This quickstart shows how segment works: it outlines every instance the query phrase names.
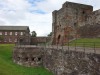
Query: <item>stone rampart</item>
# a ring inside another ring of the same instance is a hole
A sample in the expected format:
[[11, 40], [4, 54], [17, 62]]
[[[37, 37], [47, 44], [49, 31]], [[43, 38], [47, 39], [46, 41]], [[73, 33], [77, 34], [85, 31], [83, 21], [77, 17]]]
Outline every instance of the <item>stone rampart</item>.
[[50, 42], [51, 41], [51, 37], [31, 37], [31, 44], [34, 45], [44, 44]]
[[51, 46], [39, 47], [41, 46], [36, 47], [36, 46], [19, 46], [14, 48], [13, 57], [13, 61], [18, 64], [26, 66], [41, 66], [41, 65], [43, 66], [54, 73], [54, 75], [100, 75], [100, 53], [99, 55], [100, 51], [99, 52], [100, 48], [95, 48], [95, 49], [97, 53], [93, 53], [95, 52], [93, 48], [85, 48], [85, 49], [80, 47], [76, 47], [76, 48], [71, 47], [69, 48], [70, 47]]
[[49, 49], [48, 51], [47, 49], [46, 55], [45, 55], [43, 63], [46, 68], [50, 70], [56, 75], [99, 75], [100, 73], [100, 69], [99, 71], [100, 67], [100, 56], [99, 54], [89, 53], [85, 53], [84, 51], [80, 52], [82, 51], [71, 51], [59, 49], [60, 50], [54, 49]]

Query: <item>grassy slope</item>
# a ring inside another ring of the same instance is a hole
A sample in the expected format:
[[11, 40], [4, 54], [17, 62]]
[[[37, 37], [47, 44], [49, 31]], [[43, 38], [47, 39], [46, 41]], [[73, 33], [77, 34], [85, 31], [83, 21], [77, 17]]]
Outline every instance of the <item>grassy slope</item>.
[[22, 66], [16, 64], [12, 62], [12, 50], [14, 45], [0, 45], [0, 75], [53, 75], [53, 74], [42, 67], [34, 67], [36, 68], [29, 67], [31, 68]]
[[[100, 47], [100, 38], [80, 38], [82, 39], [78, 39], [70, 42], [69, 45], [72, 46], [76, 46], [74, 45], [78, 46], [82, 46], [83, 48], [83, 46], [88, 47], [95, 47], [93, 46], [98, 47]], [[67, 45], [68, 45], [68, 44], [67, 43]]]

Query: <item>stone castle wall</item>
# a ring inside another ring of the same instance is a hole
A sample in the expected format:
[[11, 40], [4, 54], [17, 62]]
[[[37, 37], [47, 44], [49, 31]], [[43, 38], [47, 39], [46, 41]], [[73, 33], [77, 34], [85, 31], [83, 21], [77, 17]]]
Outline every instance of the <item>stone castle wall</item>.
[[53, 36], [53, 41], [52, 39], [53, 44], [61, 44], [62, 42], [65, 43], [69, 41], [70, 39], [74, 39], [77, 35], [78, 37], [76, 30], [78, 27], [83, 26], [84, 26], [87, 19], [88, 15], [92, 13], [93, 9], [93, 7], [89, 5], [78, 4], [76, 3], [66, 2], [66, 4], [65, 2], [60, 10], [57, 10], [52, 13], [53, 15], [53, 25], [52, 23], [53, 30], [52, 28]]
[[36, 45], [48, 43], [51, 41], [51, 37], [31, 37], [31, 44]]
[[79, 35], [83, 38], [100, 38], [100, 24], [91, 25], [87, 24], [87, 25], [81, 27], [77, 30], [78, 32], [76, 33], [81, 34]]
[[53, 75], [99, 75], [100, 73], [100, 69], [99, 71], [100, 67], [100, 55], [92, 53], [88, 53], [75, 51], [71, 51], [59, 49], [58, 50], [56, 49], [50, 49], [48, 50], [47, 51], [47, 52], [44, 58], [44, 61], [43, 62], [45, 67], [50, 70], [55, 74]]
[[100, 24], [100, 10], [95, 10], [97, 11], [94, 11], [90, 14], [89, 14], [87, 18], [86, 23], [87, 24], [91, 25]]
[[54, 75], [100, 75], [100, 55], [98, 51], [98, 54], [95, 54], [94, 51], [90, 50], [88, 51], [84, 51], [84, 49], [80, 50], [73, 50], [69, 49], [69, 50], [66, 48], [59, 47], [57, 48], [56, 46], [44, 47], [28, 46], [24, 47], [26, 46], [22, 46], [18, 47], [15, 47], [14, 49], [13, 56], [13, 60], [15, 63], [29, 67], [32, 66], [30, 67], [39, 66], [43, 66], [54, 73]]
[[[64, 44], [67, 42], [76, 38], [80, 38], [82, 36], [79, 34], [82, 34], [77, 32], [79, 31], [77, 31], [80, 27], [90, 25], [95, 25], [100, 24], [100, 10], [93, 11], [93, 7], [91, 5], [87, 5], [75, 3], [69, 2], [65, 2], [60, 10], [55, 10], [52, 14], [53, 18], [52, 29], [53, 34], [52, 37], [52, 44], [57, 44], [55, 45], [60, 44], [61, 46], [62, 42]], [[96, 32], [95, 30], [93, 33], [94, 34]], [[91, 29], [88, 30], [92, 31]], [[87, 31], [86, 33], [88, 33]], [[99, 33], [98, 35], [100, 35]], [[92, 35], [94, 36], [96, 35]]]
[[80, 34], [80, 37], [84, 38], [82, 37], [87, 38], [100, 38], [100, 10], [95, 10], [97, 11], [94, 11], [90, 14], [89, 14], [85, 23], [87, 23], [85, 25], [80, 27], [77, 29], [77, 33]]
[[[86, 51], [84, 48], [82, 49], [79, 47], [78, 46], [79, 50], [75, 48], [66, 48], [59, 46], [53, 46], [56, 45], [62, 45], [72, 39], [77, 38], [81, 36], [90, 37], [95, 35], [96, 36], [100, 35], [100, 10], [94, 11], [93, 12], [93, 7], [89, 5], [78, 4], [76, 3], [66, 2], [66, 4], [65, 2], [60, 10], [58, 10], [54, 11], [52, 15], [53, 15], [53, 19], [52, 30], [53, 34], [52, 35], [52, 43], [55, 45], [48, 47], [50, 46], [43, 46], [45, 47], [37, 46], [25, 45], [17, 46], [14, 48], [13, 55], [13, 61], [18, 64], [30, 67], [31, 66], [43, 66], [54, 73], [56, 75], [100, 75], [100, 48], [98, 48], [98, 52], [96, 53], [94, 53], [96, 49], [92, 50], [91, 48], [87, 48]], [[39, 42], [43, 42], [47, 40], [45, 38], [41, 40], [41, 37], [38, 41]], [[38, 42], [37, 41], [37, 38], [34, 38], [33, 42], [34, 41]], [[79, 30], [80, 33], [76, 32]], [[71, 50], [74, 49], [76, 50]]]

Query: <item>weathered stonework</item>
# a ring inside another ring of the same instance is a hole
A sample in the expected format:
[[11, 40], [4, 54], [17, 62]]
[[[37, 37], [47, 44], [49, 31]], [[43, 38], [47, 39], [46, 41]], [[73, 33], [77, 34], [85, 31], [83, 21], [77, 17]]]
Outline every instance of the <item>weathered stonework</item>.
[[[52, 43], [55, 45], [50, 46], [46, 46], [40, 47], [42, 46], [23, 45], [19, 46], [21, 45], [15, 47], [13, 53], [13, 61], [18, 64], [30, 67], [30, 66], [34, 67], [35, 66], [43, 66], [54, 73], [54, 75], [100, 75], [100, 48], [95, 48], [95, 45], [94, 48], [86, 48], [85, 50], [85, 46], [84, 44], [84, 48], [74, 46], [76, 47], [74, 48], [75, 47], [59, 46], [57, 45], [62, 45], [71, 40], [75, 38], [77, 38], [83, 36], [87, 37], [96, 36], [98, 37], [98, 33], [100, 36], [100, 25], [99, 27], [100, 21], [100, 10], [94, 11], [93, 13], [93, 7], [89, 5], [78, 4], [76, 3], [67, 2], [65, 3], [64, 3], [62, 8], [61, 9], [57, 11], [57, 10], [53, 12], [53, 22], [52, 27], [53, 25], [52, 32]], [[39, 42], [41, 42], [46, 41], [45, 37], [43, 40], [38, 41]], [[79, 29], [80, 33], [77, 32]], [[34, 41], [38, 42], [36, 41], [38, 40], [32, 40]], [[85, 36], [84, 33], [87, 33]], [[91, 32], [91, 30], [92, 30], [94, 31]], [[38, 39], [36, 38], [35, 38], [33, 39]], [[88, 30], [90, 31], [86, 31], [87, 30]]]
[[[39, 66], [43, 66], [54, 73], [54, 75], [100, 75], [100, 52], [98, 52], [98, 54], [97, 54], [90, 50], [89, 52], [87, 51], [84, 52], [84, 49], [78, 51], [69, 49], [69, 50], [66, 48], [58, 47], [58, 48], [55, 46], [40, 47], [38, 46], [39, 47], [33, 46], [20, 46], [19, 48], [19, 46], [14, 48], [13, 56], [13, 60], [15, 63], [29, 67], [32, 66], [30, 67]], [[99, 48], [98, 50], [100, 50]]]
[[95, 37], [100, 38], [100, 24], [90, 25], [89, 24], [81, 27], [77, 30], [78, 32], [76, 33], [81, 34], [79, 35], [83, 38], [97, 38]]
[[49, 43], [51, 42], [51, 37], [31, 37], [31, 44], [34, 45], [39, 45]]
[[89, 14], [87, 18], [86, 23], [87, 24], [91, 25], [100, 24], [100, 9], [95, 11], [94, 11], [90, 14]]
[[81, 26], [85, 25], [85, 21], [86, 21], [88, 15], [91, 14], [92, 10], [93, 12], [93, 7], [89, 5], [78, 4], [76, 3], [75, 3], [68, 2], [64, 3], [61, 9], [57, 11], [57, 10], [53, 12], [53, 26], [52, 24], [53, 28], [52, 30], [53, 34], [53, 41], [52, 39], [53, 44], [59, 44], [68, 42], [68, 40], [75, 39], [73, 38], [78, 37], [76, 30], [79, 26]]
[[[78, 29], [83, 26], [86, 25], [93, 25], [100, 24], [100, 10], [94, 11], [93, 12], [93, 7], [91, 5], [87, 5], [75, 3], [69, 2], [65, 2], [60, 10], [57, 10], [53, 11], [52, 16], [53, 16], [52, 31], [53, 32], [52, 39], [52, 44], [58, 45], [57, 44], [61, 45], [66, 43], [67, 42], [76, 38], [82, 37], [80, 36], [82, 35], [78, 34], [77, 29]], [[94, 34], [93, 36], [95, 36]]]
[[99, 71], [100, 67], [100, 55], [91, 53], [87, 53], [75, 51], [71, 51], [59, 49], [60, 50], [54, 49], [49, 49], [49, 51], [48, 49], [44, 59], [44, 63], [43, 61], [45, 67], [52, 71], [55, 75], [99, 75], [100, 73], [100, 69]]
[[21, 65], [28, 66], [26, 67], [30, 67], [34, 66], [32, 67], [37, 66], [42, 66], [43, 61], [42, 63], [43, 49], [42, 48], [38, 48], [34, 46], [35, 47], [28, 46], [30, 47], [20, 46], [22, 47], [19, 46], [18, 48], [18, 46], [14, 48], [13, 57], [14, 60], [13, 61], [18, 64]]

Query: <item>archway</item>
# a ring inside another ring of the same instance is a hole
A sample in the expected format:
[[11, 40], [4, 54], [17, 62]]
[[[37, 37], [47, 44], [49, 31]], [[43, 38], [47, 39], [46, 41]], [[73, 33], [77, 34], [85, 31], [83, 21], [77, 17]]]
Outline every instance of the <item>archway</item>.
[[58, 44], [57, 42], [58, 45], [60, 42], [61, 36], [60, 34], [57, 39]]
[[19, 43], [22, 45], [24, 41], [21, 37], [19, 40]]

